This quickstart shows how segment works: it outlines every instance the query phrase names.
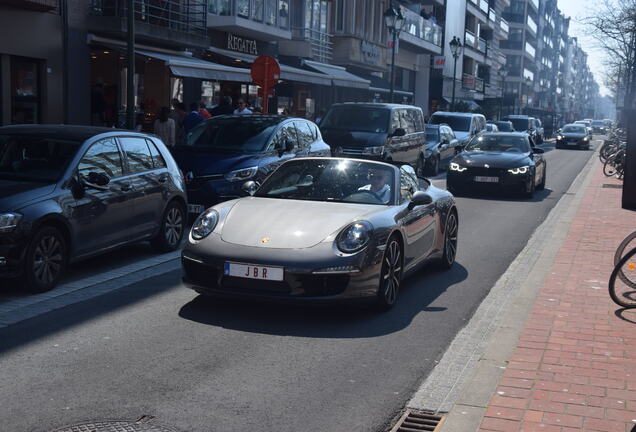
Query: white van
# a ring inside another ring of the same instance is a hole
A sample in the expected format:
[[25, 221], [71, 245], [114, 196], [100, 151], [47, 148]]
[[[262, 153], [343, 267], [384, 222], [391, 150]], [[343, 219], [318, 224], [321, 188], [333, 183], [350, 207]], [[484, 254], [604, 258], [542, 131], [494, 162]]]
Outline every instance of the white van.
[[432, 115], [429, 124], [446, 124], [450, 126], [455, 134], [461, 145], [465, 145], [471, 137], [485, 130], [486, 128], [486, 118], [481, 114], [471, 113], [449, 112], [438, 111]]

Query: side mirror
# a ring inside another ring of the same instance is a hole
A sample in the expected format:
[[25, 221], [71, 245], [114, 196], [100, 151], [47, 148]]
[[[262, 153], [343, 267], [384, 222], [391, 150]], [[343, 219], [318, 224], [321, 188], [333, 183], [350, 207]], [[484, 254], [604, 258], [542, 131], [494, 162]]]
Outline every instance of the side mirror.
[[241, 188], [243, 192], [250, 196], [253, 196], [257, 190], [259, 186], [255, 181], [250, 180], [244, 183]]
[[544, 153], [544, 149], [537, 147], [532, 147], [532, 152], [536, 154], [542, 154]]
[[408, 205], [408, 209], [411, 210], [417, 206], [426, 205], [431, 204], [433, 201], [431, 196], [426, 193], [422, 191], [416, 191], [413, 195]]
[[406, 135], [406, 132], [404, 128], [396, 128], [393, 133], [392, 136], [397, 137], [401, 137]]

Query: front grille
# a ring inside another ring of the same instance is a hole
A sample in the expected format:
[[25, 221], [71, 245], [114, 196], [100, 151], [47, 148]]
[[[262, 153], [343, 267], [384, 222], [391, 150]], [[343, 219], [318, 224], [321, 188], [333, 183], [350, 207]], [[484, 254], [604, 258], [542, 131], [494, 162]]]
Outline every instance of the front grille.
[[284, 281], [269, 281], [240, 278], [228, 276], [223, 276], [221, 283], [221, 288], [233, 292], [240, 292], [249, 294], [284, 295], [289, 294], [291, 290], [288, 284]]
[[342, 151], [343, 154], [353, 154], [360, 155], [364, 152], [363, 151], [362, 149], [350, 148], [343, 148]]
[[314, 297], [336, 295], [342, 293], [346, 288], [350, 279], [349, 275], [344, 274], [342, 275], [305, 275], [297, 276], [297, 280], [304, 290], [306, 296], [310, 296]]

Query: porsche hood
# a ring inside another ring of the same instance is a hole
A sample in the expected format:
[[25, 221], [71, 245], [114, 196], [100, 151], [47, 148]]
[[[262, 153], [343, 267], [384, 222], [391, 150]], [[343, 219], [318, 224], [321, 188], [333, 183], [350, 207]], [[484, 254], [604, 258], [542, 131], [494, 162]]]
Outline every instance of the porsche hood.
[[253, 247], [285, 249], [298, 249], [311, 247], [319, 243], [331, 234], [348, 224], [356, 220], [361, 219], [367, 214], [384, 209], [384, 206], [333, 202], [318, 202], [254, 197], [239, 199], [226, 216], [222, 229], [221, 236], [222, 240], [229, 243]]

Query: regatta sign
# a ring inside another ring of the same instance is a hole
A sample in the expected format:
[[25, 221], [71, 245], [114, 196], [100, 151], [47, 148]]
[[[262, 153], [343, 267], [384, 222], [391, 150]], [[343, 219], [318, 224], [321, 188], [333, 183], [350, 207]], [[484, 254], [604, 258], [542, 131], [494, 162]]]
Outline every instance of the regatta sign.
[[253, 39], [249, 39], [245, 38], [229, 33], [228, 32], [227, 39], [227, 49], [233, 51], [258, 56], [257, 41]]

